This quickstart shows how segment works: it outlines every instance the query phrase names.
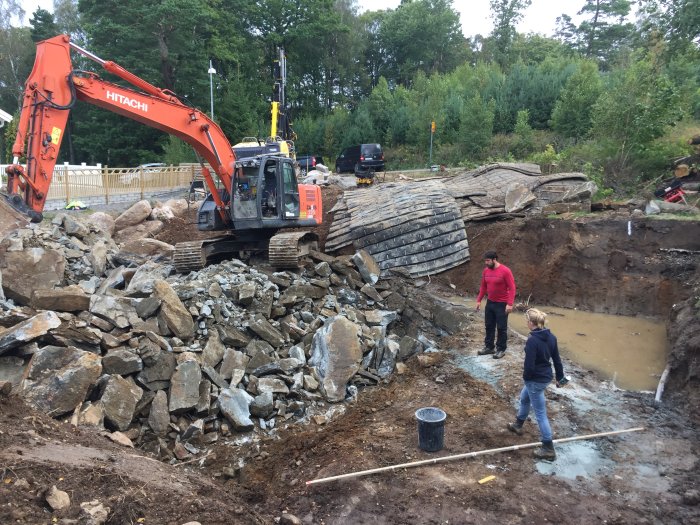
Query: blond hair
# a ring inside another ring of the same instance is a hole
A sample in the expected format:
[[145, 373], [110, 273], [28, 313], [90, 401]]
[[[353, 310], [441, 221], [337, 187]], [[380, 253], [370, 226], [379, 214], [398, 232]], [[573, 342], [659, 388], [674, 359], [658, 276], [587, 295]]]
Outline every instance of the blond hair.
[[531, 308], [526, 311], [525, 316], [528, 321], [532, 323], [539, 328], [544, 328], [547, 315], [543, 312], [535, 308]]

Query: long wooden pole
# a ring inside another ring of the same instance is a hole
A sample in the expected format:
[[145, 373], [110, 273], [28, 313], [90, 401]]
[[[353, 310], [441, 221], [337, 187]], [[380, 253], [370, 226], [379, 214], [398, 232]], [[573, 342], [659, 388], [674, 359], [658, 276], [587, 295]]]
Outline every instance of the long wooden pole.
[[[429, 464], [433, 464], [467, 458], [476, 457], [482, 455], [532, 448], [541, 445], [540, 441], [531, 443], [491, 449], [449, 456], [430, 459], [361, 471], [307, 481], [306, 485], [318, 484], [337, 480], [358, 477], [388, 471], [393, 471], [398, 469], [415, 467]], [[553, 443], [562, 443], [580, 440], [584, 440], [632, 432], [643, 431], [644, 427], [633, 428], [601, 433], [591, 434], [553, 440]]]

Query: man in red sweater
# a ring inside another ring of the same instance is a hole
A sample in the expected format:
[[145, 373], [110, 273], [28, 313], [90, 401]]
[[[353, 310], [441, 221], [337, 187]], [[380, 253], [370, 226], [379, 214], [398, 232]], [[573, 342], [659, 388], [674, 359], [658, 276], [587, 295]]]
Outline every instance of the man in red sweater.
[[[498, 262], [496, 251], [489, 251], [484, 254], [485, 267], [483, 271], [479, 293], [476, 299], [476, 311], [480, 310], [482, 300], [485, 294], [488, 298], [484, 312], [485, 316], [485, 328], [486, 332], [483, 349], [478, 352], [479, 355], [493, 354], [493, 359], [499, 359], [504, 356], [507, 346], [507, 327], [508, 315], [512, 310], [516, 293], [516, 287], [511, 270], [506, 266]], [[496, 343], [494, 351], [494, 340], [497, 331]]]

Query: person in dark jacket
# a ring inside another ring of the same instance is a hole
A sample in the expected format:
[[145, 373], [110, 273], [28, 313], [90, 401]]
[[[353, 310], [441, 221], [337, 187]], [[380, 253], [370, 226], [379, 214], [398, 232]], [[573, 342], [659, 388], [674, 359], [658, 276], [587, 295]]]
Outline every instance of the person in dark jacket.
[[525, 345], [525, 355], [523, 377], [525, 384], [520, 395], [520, 403], [515, 422], [508, 425], [509, 430], [519, 435], [523, 435], [523, 425], [527, 418], [531, 408], [534, 410], [541, 437], [542, 445], [533, 451], [537, 459], [555, 460], [556, 456], [552, 440], [552, 432], [547, 416], [546, 409], [545, 390], [553, 378], [552, 367], [553, 362], [557, 380], [557, 386], [561, 386], [568, 381], [565, 377], [558, 349], [557, 339], [545, 326], [546, 314], [536, 309], [530, 308], [525, 315], [530, 330], [530, 334]]

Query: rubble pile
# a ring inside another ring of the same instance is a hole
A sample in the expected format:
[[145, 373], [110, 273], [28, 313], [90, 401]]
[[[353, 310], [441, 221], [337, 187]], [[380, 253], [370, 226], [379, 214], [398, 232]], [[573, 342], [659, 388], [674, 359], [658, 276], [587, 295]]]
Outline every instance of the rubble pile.
[[[270, 433], [282, 425], [299, 421], [322, 424], [339, 409], [337, 403], [356, 396], [357, 388], [378, 383], [392, 373], [400, 361], [436, 346], [424, 336], [409, 337], [401, 314], [408, 314], [408, 322], [417, 327], [432, 315], [407, 302], [407, 288], [401, 276], [379, 281], [379, 266], [366, 251], [336, 258], [316, 251], [300, 271], [262, 271], [234, 259], [185, 275], [174, 274], [167, 246], [157, 246], [138, 235], [154, 228], [143, 224], [147, 209], [141, 202], [127, 212], [133, 220], [116, 219], [120, 229], [112, 236], [115, 222], [103, 214], [84, 215], [58, 214], [49, 225], [32, 225], [2, 243], [2, 288], [7, 296], [0, 303], [0, 380], [10, 381], [25, 399], [52, 416], [69, 418], [74, 424], [105, 429], [116, 442], [153, 449], [165, 460], [187, 460], [208, 445], [241, 432]], [[128, 227], [136, 234], [114, 242]]]

